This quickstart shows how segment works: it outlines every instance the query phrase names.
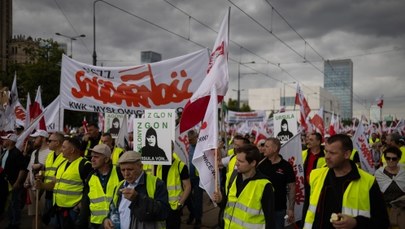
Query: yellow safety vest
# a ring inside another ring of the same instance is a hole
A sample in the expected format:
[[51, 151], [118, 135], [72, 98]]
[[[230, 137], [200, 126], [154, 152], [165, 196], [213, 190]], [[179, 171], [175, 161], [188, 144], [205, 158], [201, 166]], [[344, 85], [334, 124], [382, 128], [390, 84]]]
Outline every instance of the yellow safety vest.
[[227, 151], [227, 156], [231, 156], [235, 154], [234, 152], [234, 148], [230, 149]]
[[380, 139], [378, 138], [377, 137], [375, 141], [372, 140], [372, 138], [369, 138], [369, 143], [370, 147], [375, 143], [380, 142]]
[[112, 162], [113, 165], [116, 166], [117, 166], [119, 158], [124, 151], [123, 149], [118, 147], [114, 147], [114, 149], [111, 156]]
[[357, 151], [356, 149], [353, 149], [351, 153], [350, 160], [352, 160], [353, 162], [354, 158], [354, 157]]
[[[326, 164], [326, 162], [324, 157], [319, 157], [317, 160], [316, 168], [321, 168], [325, 166]], [[308, 149], [307, 149], [303, 151], [302, 150], [302, 155], [303, 163], [304, 165], [307, 158], [308, 154]]]
[[[180, 176], [181, 172], [183, 169], [185, 165], [184, 163], [180, 161], [175, 159], [172, 163], [167, 175], [166, 186], [167, 186], [169, 203], [172, 209], [175, 210], [178, 208], [178, 204], [181, 196], [183, 192], [182, 182]], [[156, 176], [161, 179], [162, 179], [162, 165], [158, 165], [157, 170]]]
[[228, 191], [228, 187], [230, 180], [230, 179], [234, 170], [235, 170], [236, 160], [237, 162], [236, 157], [236, 155], [232, 155], [228, 164], [226, 176], [225, 189], [225, 191], [226, 195]]
[[236, 187], [236, 180], [235, 178], [229, 191], [228, 199], [226, 207], [224, 211], [224, 228], [238, 229], [239, 228], [247, 228], [251, 229], [260, 228], [264, 228], [265, 224], [265, 217], [262, 208], [261, 201], [265, 186], [271, 182], [266, 179], [262, 179], [252, 180], [247, 184], [238, 197], [236, 197], [237, 188]]
[[[144, 174], [144, 175], [146, 179], [146, 188], [148, 196], [148, 197], [153, 198], [154, 198], [155, 193], [156, 189], [157, 177], [148, 174]], [[120, 182], [117, 189], [114, 194], [114, 198], [113, 200], [115, 207], [118, 207], [117, 202], [118, 204], [118, 198], [120, 194], [121, 196], [121, 192], [119, 192], [119, 188], [122, 187], [122, 186], [125, 181], [126, 180], [124, 180]]]
[[68, 208], [76, 206], [82, 198], [83, 186], [83, 182], [80, 176], [79, 167], [81, 161], [86, 159], [82, 158], [84, 157], [79, 157], [71, 163], [66, 170], [67, 160], [61, 164], [57, 170], [56, 175], [56, 183], [53, 191], [54, 193], [54, 198], [53, 203], [60, 207], [64, 207]]
[[56, 155], [54, 151], [51, 151], [47, 156], [45, 163], [44, 182], [45, 183], [47, 183], [52, 182], [55, 177], [56, 171], [59, 166], [67, 159], [63, 157], [63, 153], [60, 153], [54, 160], [54, 158]]
[[96, 224], [101, 224], [104, 218], [108, 215], [109, 211], [110, 204], [111, 202], [118, 184], [120, 183], [116, 170], [116, 166], [113, 166], [111, 172], [106, 188], [106, 192], [104, 192], [99, 178], [95, 173], [92, 174], [88, 182], [89, 187], [89, 191], [88, 195], [90, 202], [90, 210], [91, 214], [90, 218], [90, 222]]
[[[358, 169], [360, 175], [360, 179], [350, 182], [344, 193], [343, 197], [342, 210], [342, 214], [347, 214], [347, 215], [355, 217], [359, 215], [370, 218], [370, 203], [369, 192], [375, 180], [373, 176], [362, 170]], [[315, 219], [316, 209], [318, 205], [318, 201], [324, 184], [325, 179], [330, 168], [321, 168], [312, 170], [310, 177], [310, 190], [309, 205], [305, 220], [304, 229], [308, 229], [312, 228]]]

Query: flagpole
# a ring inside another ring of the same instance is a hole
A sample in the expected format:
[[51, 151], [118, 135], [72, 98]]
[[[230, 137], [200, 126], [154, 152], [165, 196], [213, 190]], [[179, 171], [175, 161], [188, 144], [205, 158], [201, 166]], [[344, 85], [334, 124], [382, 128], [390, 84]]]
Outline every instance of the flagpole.
[[218, 183], [218, 176], [219, 172], [218, 163], [218, 148], [215, 148], [215, 154], [214, 158], [215, 158], [214, 164], [215, 170], [215, 178], [214, 176], [215, 182], [215, 192], [219, 192]]

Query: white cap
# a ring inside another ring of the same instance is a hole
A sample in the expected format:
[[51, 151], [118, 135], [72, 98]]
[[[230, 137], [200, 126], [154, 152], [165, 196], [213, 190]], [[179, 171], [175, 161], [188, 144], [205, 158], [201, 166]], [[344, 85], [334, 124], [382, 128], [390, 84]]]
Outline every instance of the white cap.
[[49, 136], [49, 134], [44, 130], [36, 130], [36, 131], [35, 133], [30, 135], [30, 137], [41, 137], [48, 138]]

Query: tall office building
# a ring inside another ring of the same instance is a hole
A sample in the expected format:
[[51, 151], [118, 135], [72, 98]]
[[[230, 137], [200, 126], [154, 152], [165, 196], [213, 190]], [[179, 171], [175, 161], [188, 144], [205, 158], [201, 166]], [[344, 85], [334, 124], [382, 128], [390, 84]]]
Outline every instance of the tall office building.
[[353, 62], [349, 59], [345, 59], [343, 60], [328, 60], [324, 62], [324, 89], [328, 91], [339, 99], [341, 107], [340, 107], [342, 119], [351, 119], [353, 115]]
[[141, 54], [141, 62], [142, 64], [149, 63], [157, 62], [162, 60], [162, 58], [161, 54], [156, 52], [150, 51], [142, 51]]
[[7, 70], [6, 67], [7, 62], [9, 53], [9, 43], [12, 37], [12, 0], [0, 0], [0, 72], [4, 72]]

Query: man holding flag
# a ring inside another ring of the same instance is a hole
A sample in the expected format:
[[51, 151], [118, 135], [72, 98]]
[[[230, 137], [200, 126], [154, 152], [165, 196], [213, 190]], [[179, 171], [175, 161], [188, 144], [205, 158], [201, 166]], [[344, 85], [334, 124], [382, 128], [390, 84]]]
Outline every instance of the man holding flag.
[[214, 202], [226, 205], [224, 213], [224, 228], [275, 228], [274, 195], [273, 188], [269, 180], [263, 174], [255, 170], [261, 158], [260, 152], [257, 147], [251, 144], [243, 146], [237, 150], [237, 162], [236, 164], [238, 173], [236, 177], [232, 182], [229, 188], [227, 196], [222, 196], [221, 192], [217, 191], [214, 194]]

